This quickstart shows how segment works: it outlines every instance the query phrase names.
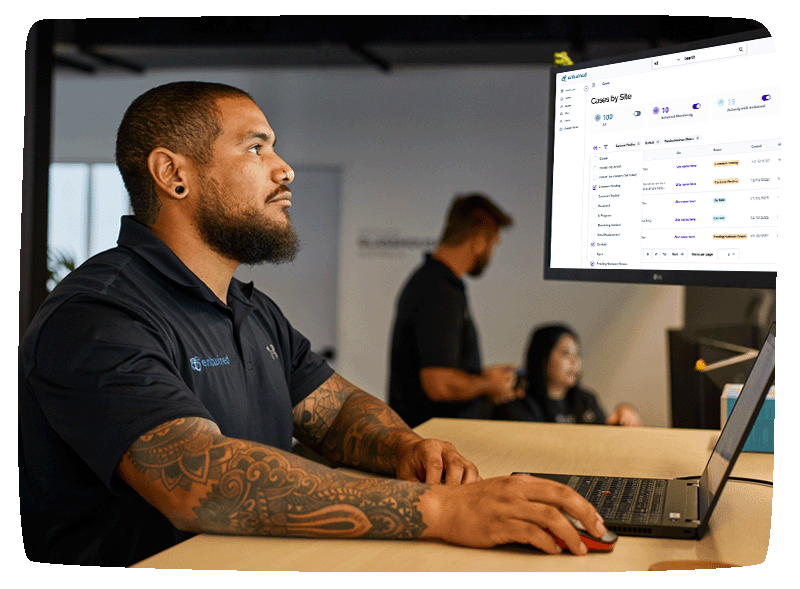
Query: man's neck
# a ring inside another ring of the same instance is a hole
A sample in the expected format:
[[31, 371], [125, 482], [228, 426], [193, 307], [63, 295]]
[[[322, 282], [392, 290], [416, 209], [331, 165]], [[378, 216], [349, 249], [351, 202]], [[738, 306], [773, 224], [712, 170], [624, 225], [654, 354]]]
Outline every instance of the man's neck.
[[158, 223], [150, 228], [156, 236], [160, 238], [197, 277], [211, 289], [218, 299], [227, 305], [227, 295], [230, 283], [234, 273], [239, 264], [233, 260], [222, 256], [208, 246], [191, 226], [173, 226], [167, 230]]
[[463, 276], [471, 267], [474, 262], [471, 255], [465, 248], [448, 246], [440, 244], [437, 249], [430, 255], [435, 259], [444, 264], [459, 278], [463, 278]]

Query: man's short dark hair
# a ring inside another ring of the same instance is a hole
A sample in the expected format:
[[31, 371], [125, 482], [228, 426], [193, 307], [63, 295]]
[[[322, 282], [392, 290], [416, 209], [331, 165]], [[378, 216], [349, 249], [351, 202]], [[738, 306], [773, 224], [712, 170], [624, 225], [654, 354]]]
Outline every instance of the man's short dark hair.
[[478, 193], [456, 195], [452, 202], [450, 208], [441, 240], [441, 243], [448, 245], [460, 245], [476, 231], [486, 228], [497, 231], [509, 227], [513, 224], [513, 219], [485, 195]]
[[158, 215], [160, 203], [155, 191], [154, 181], [148, 170], [148, 157], [155, 148], [162, 147], [188, 157], [199, 166], [205, 166], [210, 162], [213, 142], [222, 132], [220, 117], [221, 113], [216, 104], [217, 100], [224, 97], [243, 97], [253, 100], [249, 94], [235, 87], [217, 83], [187, 81], [166, 84], [149, 90], [134, 100], [128, 108], [119, 126], [116, 145], [116, 162], [129, 195], [134, 215], [141, 222], [151, 227]]

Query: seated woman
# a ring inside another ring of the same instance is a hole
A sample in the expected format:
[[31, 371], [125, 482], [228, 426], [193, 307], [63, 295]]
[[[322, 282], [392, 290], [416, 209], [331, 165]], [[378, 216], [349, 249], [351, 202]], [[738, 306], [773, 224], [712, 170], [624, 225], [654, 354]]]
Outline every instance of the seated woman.
[[561, 324], [552, 324], [536, 328], [531, 338], [526, 357], [526, 392], [525, 397], [495, 408], [494, 419], [530, 421], [638, 426], [643, 425], [640, 417], [630, 405], [619, 404], [610, 416], [606, 416], [595, 395], [579, 386], [581, 366], [577, 334], [568, 326]]

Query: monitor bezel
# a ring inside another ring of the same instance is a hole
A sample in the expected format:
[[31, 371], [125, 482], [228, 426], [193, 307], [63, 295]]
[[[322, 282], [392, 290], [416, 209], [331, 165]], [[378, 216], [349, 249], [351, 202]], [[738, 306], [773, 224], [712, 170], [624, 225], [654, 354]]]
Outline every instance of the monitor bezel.
[[572, 71], [705, 48], [713, 46], [772, 37], [766, 27], [750, 31], [618, 56], [588, 61], [570, 66], [551, 67], [549, 81], [547, 172], [544, 259], [544, 280], [550, 280], [673, 285], [770, 289], [776, 289], [777, 272], [705, 270], [598, 269], [580, 268], [554, 268], [550, 266], [551, 258], [553, 179], [555, 132], [556, 77]]

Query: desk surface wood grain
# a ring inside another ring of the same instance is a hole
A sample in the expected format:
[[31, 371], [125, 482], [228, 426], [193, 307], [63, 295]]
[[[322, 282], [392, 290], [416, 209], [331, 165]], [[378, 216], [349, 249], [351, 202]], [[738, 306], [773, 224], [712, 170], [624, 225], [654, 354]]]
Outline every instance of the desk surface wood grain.
[[[614, 551], [578, 557], [567, 554], [551, 556], [534, 549], [513, 546], [488, 549], [465, 548], [434, 541], [348, 540], [219, 536], [204, 533], [134, 565], [142, 568], [213, 569], [289, 571], [620, 571], [645, 570], [662, 561], [716, 561], [743, 566], [764, 562], [770, 538], [772, 491], [771, 486], [732, 481], [726, 487], [710, 522], [710, 529], [701, 540], [676, 540], [621, 536]], [[520, 471], [671, 478], [701, 474], [718, 435], [718, 431], [659, 428], [646, 428], [433, 419], [415, 428], [422, 436], [452, 441], [460, 451], [477, 465], [484, 479]], [[741, 455], [733, 475], [772, 481], [774, 455], [749, 453]]]

